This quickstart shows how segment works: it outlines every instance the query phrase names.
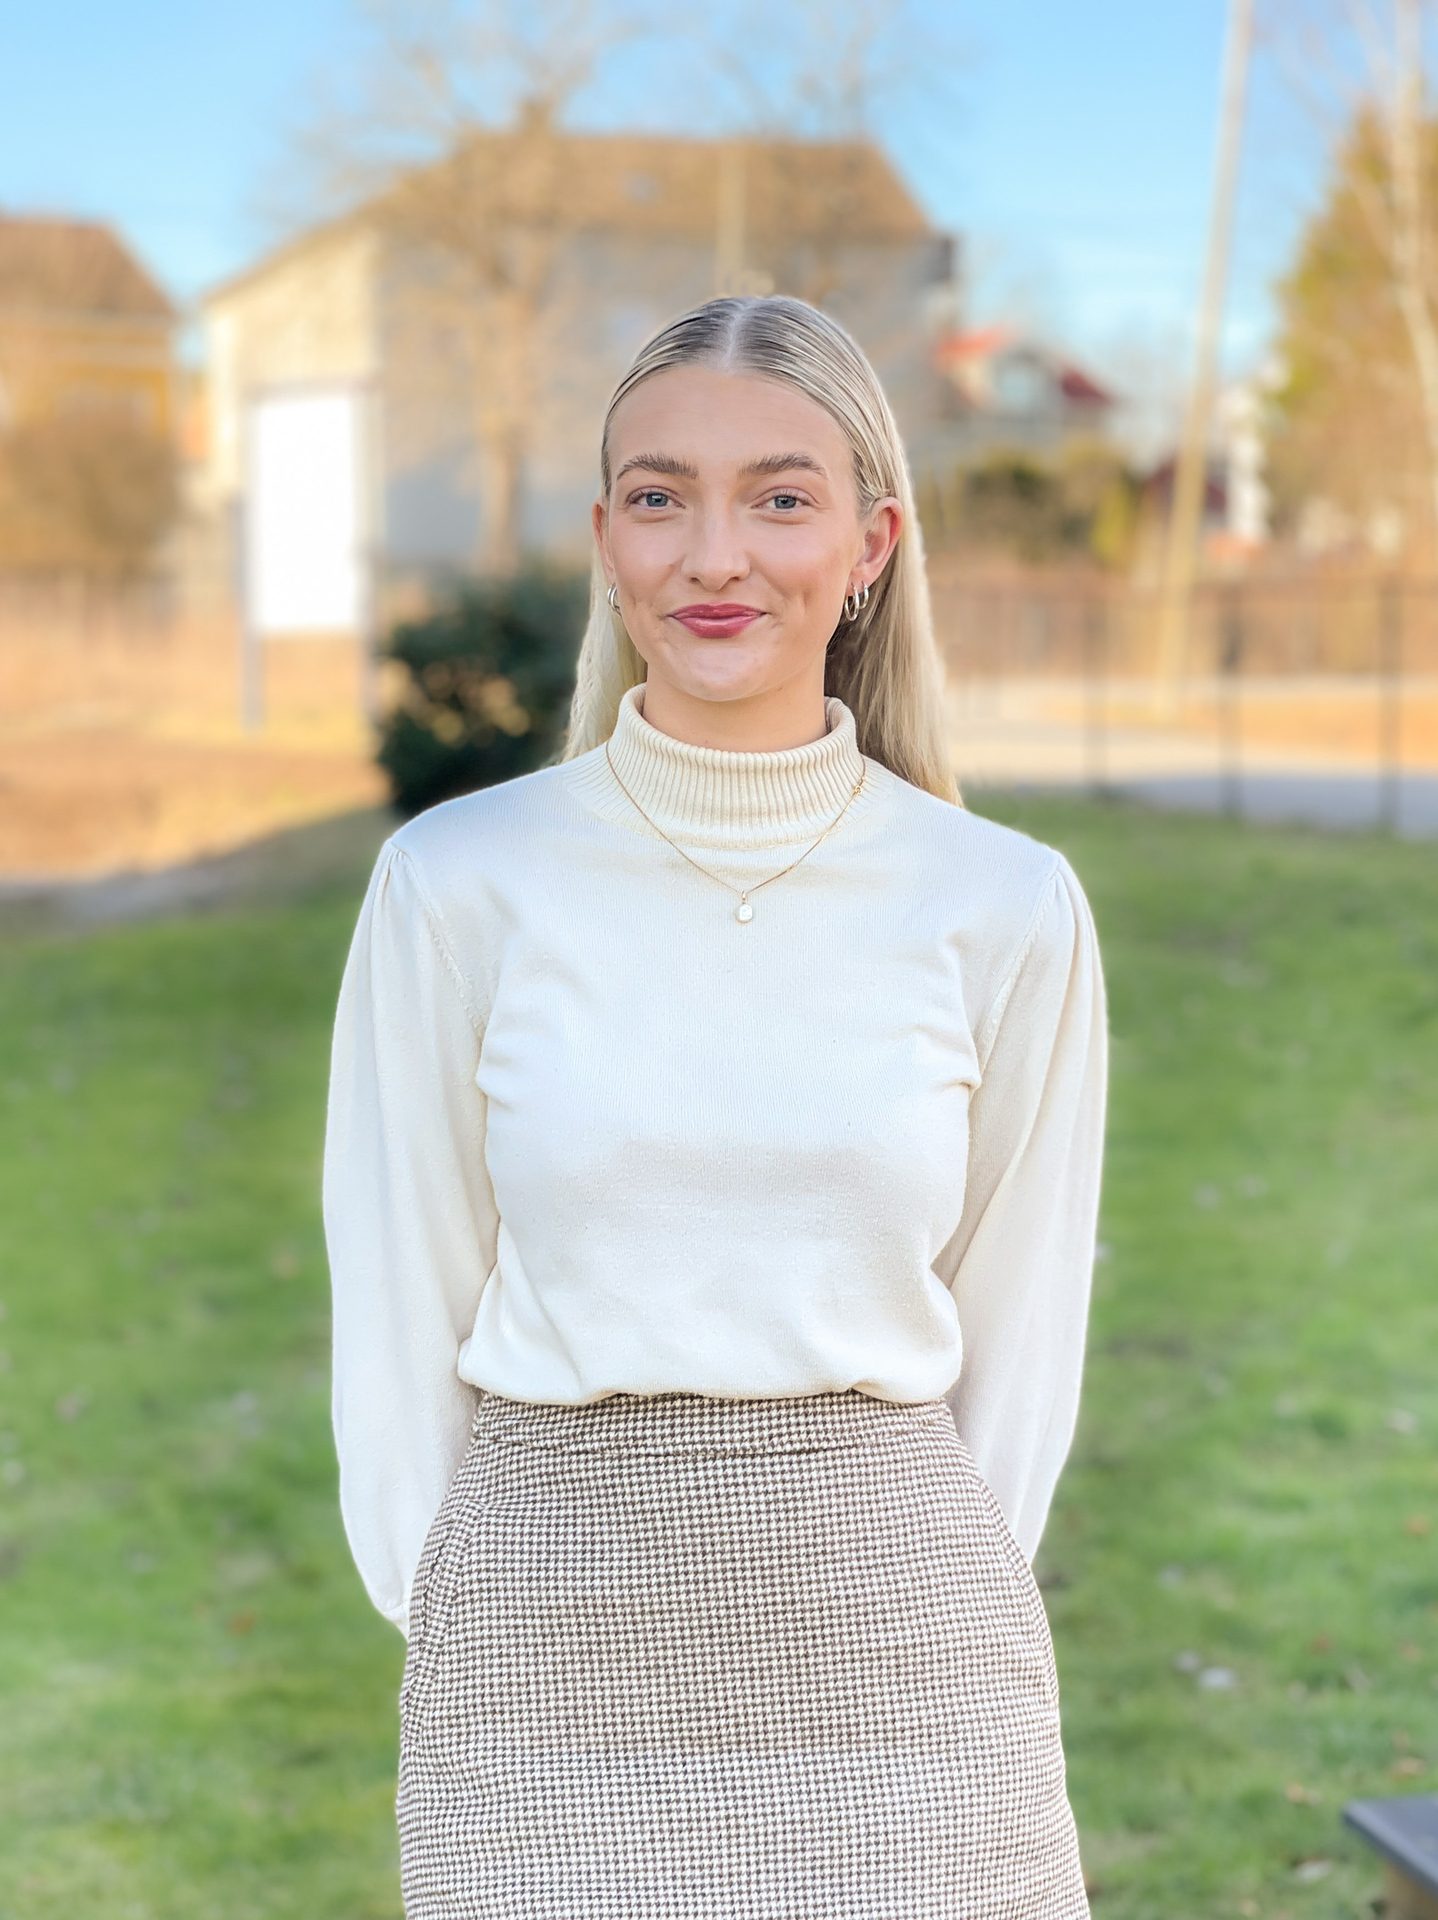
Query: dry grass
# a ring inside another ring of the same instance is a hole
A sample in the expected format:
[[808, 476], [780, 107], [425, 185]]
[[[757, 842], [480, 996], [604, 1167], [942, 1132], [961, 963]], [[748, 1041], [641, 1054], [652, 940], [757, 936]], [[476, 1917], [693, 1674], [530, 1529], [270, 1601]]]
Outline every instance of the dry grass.
[[226, 623], [132, 631], [0, 632], [0, 872], [12, 877], [87, 877], [126, 870], [148, 870], [236, 847], [268, 833], [383, 801], [387, 791], [363, 713], [358, 650], [350, 639], [277, 641], [266, 648], [263, 727], [251, 733], [241, 723], [237, 641]]

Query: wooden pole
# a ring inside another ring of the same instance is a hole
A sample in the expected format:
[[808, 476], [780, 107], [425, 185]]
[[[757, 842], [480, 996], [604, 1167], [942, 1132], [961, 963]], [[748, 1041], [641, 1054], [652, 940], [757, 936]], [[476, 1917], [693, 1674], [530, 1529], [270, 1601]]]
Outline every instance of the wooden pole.
[[1225, 51], [1216, 168], [1194, 372], [1174, 480], [1159, 612], [1159, 636], [1155, 704], [1168, 717], [1176, 711], [1186, 665], [1189, 612], [1207, 484], [1207, 436], [1222, 319], [1253, 30], [1253, 0], [1230, 0]]

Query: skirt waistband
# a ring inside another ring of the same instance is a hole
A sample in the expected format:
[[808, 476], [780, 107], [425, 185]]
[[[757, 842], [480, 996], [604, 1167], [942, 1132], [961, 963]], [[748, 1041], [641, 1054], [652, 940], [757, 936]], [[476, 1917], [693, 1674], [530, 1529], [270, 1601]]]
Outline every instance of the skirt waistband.
[[674, 1455], [770, 1454], [866, 1446], [880, 1440], [909, 1436], [935, 1425], [953, 1427], [952, 1412], [943, 1397], [907, 1403], [882, 1399], [855, 1388], [784, 1397], [724, 1398], [678, 1390], [649, 1395], [620, 1392], [583, 1404], [538, 1402], [516, 1399], [480, 1387], [473, 1425], [475, 1435], [515, 1446], [570, 1452], [619, 1450]]

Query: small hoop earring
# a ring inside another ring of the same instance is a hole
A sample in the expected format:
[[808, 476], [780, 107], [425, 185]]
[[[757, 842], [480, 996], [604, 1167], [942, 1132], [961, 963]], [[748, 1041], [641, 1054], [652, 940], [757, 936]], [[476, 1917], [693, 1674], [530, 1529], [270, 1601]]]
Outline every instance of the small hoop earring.
[[607, 595], [608, 602], [612, 610], [619, 612], [617, 592], [617, 583], [611, 582], [608, 588]]
[[870, 594], [869, 582], [864, 582], [858, 590], [846, 595], [843, 605], [843, 617], [850, 622], [856, 619], [868, 602]]

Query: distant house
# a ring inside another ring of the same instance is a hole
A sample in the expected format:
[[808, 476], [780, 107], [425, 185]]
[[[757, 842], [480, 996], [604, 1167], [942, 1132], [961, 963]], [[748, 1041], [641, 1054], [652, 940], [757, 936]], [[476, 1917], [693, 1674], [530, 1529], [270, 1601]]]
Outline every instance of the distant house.
[[[518, 490], [521, 545], [582, 561], [593, 548], [588, 513], [598, 485], [597, 448], [606, 398], [634, 351], [664, 322], [719, 291], [790, 291], [814, 300], [847, 324], [874, 361], [898, 416], [915, 472], [929, 460], [943, 383], [932, 357], [935, 322], [952, 290], [953, 237], [932, 227], [885, 156], [872, 144], [585, 133], [551, 129], [564, 191], [548, 212], [561, 229], [555, 264], [535, 326], [532, 401], [523, 412], [523, 488]], [[507, 402], [509, 377], [496, 340], [493, 360], [456, 319], [445, 248], [396, 228], [374, 203], [301, 235], [211, 291], [201, 304], [206, 337], [208, 493], [217, 512], [244, 500], [251, 524], [275, 525], [274, 554], [306, 504], [330, 486], [361, 504], [338, 516], [339, 539], [354, 538], [355, 515], [367, 516], [367, 542], [384, 584], [428, 581], [471, 566], [482, 547], [489, 504], [503, 484], [485, 441], [484, 407]], [[520, 176], [506, 149], [520, 134], [495, 130], [463, 156], [501, 179]], [[345, 425], [339, 408], [348, 393], [366, 423], [361, 433]], [[292, 487], [290, 503], [271, 512], [264, 489]], [[304, 594], [280, 591], [279, 602], [303, 612]]]
[[[1223, 384], [1214, 399], [1204, 466], [1203, 490], [1197, 530], [1201, 551], [1207, 561], [1232, 565], [1252, 560], [1269, 543], [1269, 493], [1265, 476], [1264, 395], [1274, 376], [1266, 367], [1253, 377]], [[1162, 562], [1175, 492], [1178, 455], [1173, 451], [1150, 465], [1140, 484], [1140, 564], [1146, 575], [1155, 574]]]
[[932, 346], [933, 363], [940, 379], [941, 399], [932, 439], [943, 444], [952, 460], [972, 460], [996, 449], [1023, 449], [1041, 457], [1056, 452], [1070, 439], [1105, 436], [1118, 398], [1059, 351], [1013, 326], [992, 325], [982, 329], [945, 332]]
[[177, 393], [173, 338], [179, 315], [169, 299], [112, 228], [97, 222], [0, 214], [0, 430], [67, 412], [108, 412], [169, 436], [177, 430]]
[[1270, 536], [1271, 495], [1266, 476], [1265, 402], [1277, 375], [1271, 362], [1252, 377], [1231, 382], [1220, 390], [1215, 408], [1216, 426], [1226, 465], [1227, 532], [1237, 551], [1251, 552], [1265, 545]]
[[[1229, 491], [1226, 459], [1211, 452], [1206, 462], [1203, 501], [1201, 511], [1201, 526], [1204, 535], [1225, 533], [1229, 523]], [[1171, 512], [1176, 478], [1177, 454], [1169, 454], [1152, 465], [1141, 481], [1141, 499], [1161, 520]]]

